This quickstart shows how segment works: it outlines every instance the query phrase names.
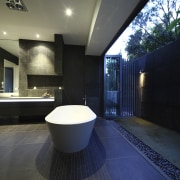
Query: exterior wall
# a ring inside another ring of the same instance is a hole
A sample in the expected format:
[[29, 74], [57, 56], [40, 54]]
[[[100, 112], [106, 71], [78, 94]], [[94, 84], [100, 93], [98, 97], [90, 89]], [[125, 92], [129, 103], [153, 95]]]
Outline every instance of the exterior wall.
[[86, 97], [86, 105], [87, 105], [98, 115], [102, 114], [102, 90], [103, 80], [102, 82], [103, 74], [102, 70], [103, 68], [103, 58], [102, 58], [98, 56], [85, 56], [85, 47], [83, 46], [68, 45], [64, 45], [63, 74], [63, 104], [67, 105], [72, 104], [78, 104], [80, 105], [85, 104], [85, 95]]
[[180, 40], [175, 42], [150, 54], [143, 57], [137, 60], [136, 60], [138, 69], [143, 72], [139, 76], [139, 95], [140, 93], [139, 99], [141, 110], [139, 116], [151, 121], [157, 123], [166, 127], [180, 131], [180, 122], [179, 118], [180, 102], [180, 78], [179, 74], [180, 66], [180, 53], [179, 49], [180, 45]]

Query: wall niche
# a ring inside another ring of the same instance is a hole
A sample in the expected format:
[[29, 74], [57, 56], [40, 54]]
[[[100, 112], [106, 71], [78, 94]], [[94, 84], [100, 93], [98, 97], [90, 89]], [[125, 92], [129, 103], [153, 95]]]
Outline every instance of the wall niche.
[[44, 89], [44, 88], [46, 89], [48, 87], [52, 87], [57, 88], [61, 86], [62, 86], [62, 76], [54, 75], [27, 75], [28, 85], [28, 89], [34, 89], [34, 87], [38, 88], [39, 89]]

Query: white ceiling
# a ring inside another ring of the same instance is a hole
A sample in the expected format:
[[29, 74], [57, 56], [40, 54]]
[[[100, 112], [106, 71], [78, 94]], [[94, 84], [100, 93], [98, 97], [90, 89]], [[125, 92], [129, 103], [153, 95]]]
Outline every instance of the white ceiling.
[[[38, 40], [49, 41], [54, 41], [54, 34], [62, 34], [64, 39], [64, 44], [79, 45], [86, 45], [86, 55], [101, 55], [130, 15], [140, 1], [141, 0], [50, 0], [23, 0], [28, 10], [27, 12], [22, 12], [13, 10], [9, 10], [6, 5], [4, 0], [0, 0], [0, 39], [12, 39], [10, 40], [26, 39], [37, 40], [36, 33], [40, 34], [40, 38]], [[65, 16], [65, 9], [70, 7], [73, 11], [73, 15], [70, 17]], [[0, 40], [0, 46], [2, 47], [7, 44], [5, 42]], [[7, 32], [6, 36], [3, 35], [3, 31]], [[14, 41], [14, 46], [16, 46], [15, 43], [17, 41]]]

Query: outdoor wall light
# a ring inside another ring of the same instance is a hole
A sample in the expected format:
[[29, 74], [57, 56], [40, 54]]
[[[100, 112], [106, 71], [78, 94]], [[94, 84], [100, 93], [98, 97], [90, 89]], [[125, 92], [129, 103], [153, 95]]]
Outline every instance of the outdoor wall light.
[[139, 74], [143, 73], [144, 71], [142, 68], [139, 72]]
[[141, 87], [143, 87], [145, 82], [145, 73], [141, 72], [139, 79], [140, 88]]
[[23, 11], [27, 11], [27, 9], [22, 0], [5, 0], [5, 3], [9, 9], [14, 10]]

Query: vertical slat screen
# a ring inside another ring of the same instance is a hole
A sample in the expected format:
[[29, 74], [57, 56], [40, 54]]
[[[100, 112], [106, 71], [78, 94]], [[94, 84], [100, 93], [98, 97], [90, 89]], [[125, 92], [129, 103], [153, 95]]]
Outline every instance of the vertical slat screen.
[[[105, 117], [123, 117], [134, 116], [138, 114], [139, 110], [139, 102], [138, 104], [139, 96], [139, 92], [138, 77], [139, 75], [137, 61], [134, 60], [130, 61], [122, 60], [119, 55], [120, 60], [116, 57], [118, 56], [105, 56], [105, 72], [104, 85], [105, 83], [104, 90], [104, 111]], [[112, 77], [113, 74], [113, 78], [110, 79], [115, 81], [114, 84], [116, 86], [112, 88], [112, 84], [113, 84], [108, 78]], [[107, 71], [108, 67], [109, 69], [110, 74], [109, 75]]]
[[120, 116], [120, 77], [120, 67], [121, 67], [120, 63], [121, 57], [119, 56], [105, 56], [105, 58], [104, 65], [105, 63], [104, 69], [105, 73], [104, 78], [104, 113], [105, 117], [113, 117]]
[[137, 103], [138, 102], [136, 102], [138, 98], [137, 99], [138, 91], [137, 93], [138, 83], [138, 77], [137, 79], [138, 74], [136, 68], [136, 61], [127, 61], [123, 60], [122, 63], [122, 98], [121, 116], [132, 116], [136, 115], [137, 107], [136, 108]]

